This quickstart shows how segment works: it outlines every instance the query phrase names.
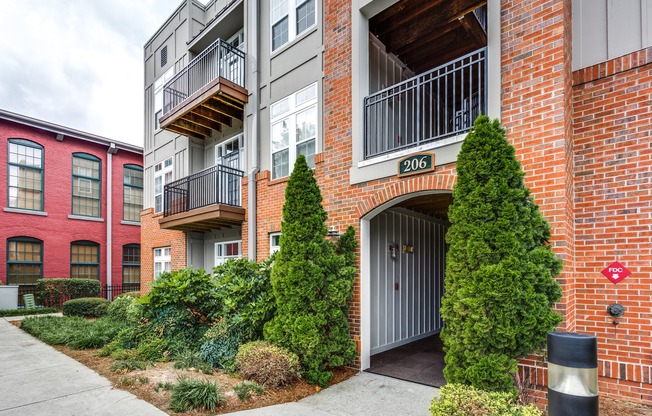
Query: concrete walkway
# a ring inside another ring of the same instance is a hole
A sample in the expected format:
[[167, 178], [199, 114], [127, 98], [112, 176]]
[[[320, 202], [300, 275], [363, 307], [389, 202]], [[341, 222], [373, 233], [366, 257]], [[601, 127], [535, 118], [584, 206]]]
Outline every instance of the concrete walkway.
[[[112, 387], [109, 381], [83, 365], [27, 334], [8, 322], [22, 318], [0, 318], [0, 416], [46, 415], [51, 416], [80, 416], [84, 415], [103, 416], [121, 415], [162, 416], [167, 414], [130, 393]], [[343, 382], [297, 402], [246, 411], [230, 413], [239, 416], [427, 416], [430, 400], [438, 393], [435, 388], [368, 373], [361, 373]]]

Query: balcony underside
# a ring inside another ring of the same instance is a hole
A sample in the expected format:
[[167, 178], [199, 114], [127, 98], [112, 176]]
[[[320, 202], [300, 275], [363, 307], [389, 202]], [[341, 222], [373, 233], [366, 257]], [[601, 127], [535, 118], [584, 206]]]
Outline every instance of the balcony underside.
[[161, 128], [183, 135], [203, 140], [210, 136], [213, 131], [221, 132], [222, 126], [232, 126], [234, 120], [243, 121], [244, 107], [248, 99], [248, 91], [242, 87], [222, 77], [218, 77], [189, 97], [171, 111], [160, 118]]
[[487, 0], [400, 0], [370, 20], [370, 30], [386, 47], [387, 51], [397, 55], [416, 75], [487, 45], [487, 37], [485, 29], [472, 13], [486, 4]]
[[241, 225], [245, 218], [245, 210], [239, 207], [221, 204], [216, 204], [169, 216], [159, 219], [160, 228], [165, 229], [188, 231], [208, 231], [214, 229], [228, 228]]

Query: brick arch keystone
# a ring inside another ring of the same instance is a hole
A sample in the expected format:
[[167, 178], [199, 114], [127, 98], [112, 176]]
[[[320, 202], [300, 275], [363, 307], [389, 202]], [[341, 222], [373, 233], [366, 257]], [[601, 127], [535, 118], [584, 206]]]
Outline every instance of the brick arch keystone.
[[357, 203], [356, 211], [360, 219], [374, 209], [397, 197], [404, 195], [425, 191], [444, 190], [452, 191], [454, 185], [456, 181], [456, 175], [452, 174], [435, 174], [437, 175], [419, 176], [415, 176], [396, 181], [371, 194]]

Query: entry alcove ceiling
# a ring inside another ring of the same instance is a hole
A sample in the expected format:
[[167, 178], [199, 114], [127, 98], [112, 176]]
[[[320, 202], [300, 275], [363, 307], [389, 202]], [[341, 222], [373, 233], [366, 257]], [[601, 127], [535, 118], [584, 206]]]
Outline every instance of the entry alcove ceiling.
[[487, 1], [473, 0], [401, 0], [369, 20], [370, 31], [386, 46], [387, 51], [397, 56], [416, 74], [422, 73], [487, 45], [487, 34], [473, 14], [473, 11], [486, 5]]
[[422, 195], [403, 201], [396, 205], [398, 207], [402, 207], [416, 212], [447, 221], [448, 219], [448, 209], [452, 201], [452, 193], [440, 193], [436, 194]]

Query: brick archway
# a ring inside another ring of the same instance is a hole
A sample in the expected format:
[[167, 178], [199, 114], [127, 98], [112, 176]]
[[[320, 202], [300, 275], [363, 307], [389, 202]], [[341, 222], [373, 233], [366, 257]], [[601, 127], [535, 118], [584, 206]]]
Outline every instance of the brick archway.
[[456, 175], [450, 174], [435, 174], [426, 176], [416, 176], [396, 181], [388, 185], [364, 198], [357, 204], [356, 209], [359, 218], [362, 218], [375, 209], [381, 206], [391, 200], [398, 197], [425, 191], [430, 191], [443, 190], [452, 191], [454, 185], [456, 181]]

